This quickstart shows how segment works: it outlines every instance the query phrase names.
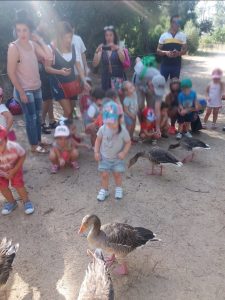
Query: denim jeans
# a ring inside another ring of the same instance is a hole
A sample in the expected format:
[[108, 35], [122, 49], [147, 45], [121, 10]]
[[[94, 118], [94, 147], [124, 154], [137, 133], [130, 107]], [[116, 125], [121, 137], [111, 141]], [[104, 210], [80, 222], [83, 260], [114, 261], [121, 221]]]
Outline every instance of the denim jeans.
[[20, 98], [18, 91], [16, 91], [16, 98], [20, 101], [24, 115], [24, 117], [26, 125], [26, 130], [28, 138], [30, 145], [38, 145], [41, 140], [41, 119], [42, 99], [42, 95], [41, 88], [37, 90], [25, 91], [26, 95], [28, 99], [28, 103], [23, 103]]

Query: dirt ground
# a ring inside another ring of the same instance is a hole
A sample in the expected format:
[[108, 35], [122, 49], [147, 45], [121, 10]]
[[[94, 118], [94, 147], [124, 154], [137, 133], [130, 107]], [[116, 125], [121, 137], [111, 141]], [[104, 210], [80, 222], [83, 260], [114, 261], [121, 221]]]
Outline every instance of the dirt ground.
[[[82, 151], [79, 159], [81, 167], [76, 173], [69, 169], [54, 175], [50, 175], [48, 157], [28, 154], [25, 166], [25, 177], [31, 200], [35, 203], [36, 210], [33, 216], [25, 216], [21, 206], [8, 217], [0, 216], [0, 238], [6, 236], [20, 243], [20, 249], [14, 263], [14, 268], [7, 286], [9, 300], [75, 300], [77, 296], [89, 259], [86, 254], [87, 242], [85, 238], [78, 236], [77, 231], [84, 215], [94, 213], [101, 217], [102, 223], [118, 221], [151, 229], [159, 235], [163, 242], [148, 244], [129, 255], [128, 260], [130, 271], [129, 275], [121, 278], [112, 275], [113, 283], [117, 300], [198, 300], [225, 300], [225, 210], [224, 205], [225, 159], [224, 155], [225, 135], [221, 130], [225, 122], [224, 111], [222, 109], [219, 120], [219, 129], [215, 131], [207, 130], [200, 134], [200, 138], [209, 144], [213, 149], [199, 154], [194, 162], [188, 164], [181, 168], [166, 168], [164, 176], [146, 176], [148, 165], [145, 160], [140, 160], [131, 170], [127, 171], [124, 181], [125, 197], [119, 204], [112, 197], [104, 203], [97, 203], [96, 194], [99, 188], [99, 179], [92, 151]], [[182, 76], [190, 76], [199, 95], [203, 96], [213, 66], [219, 66], [225, 70], [223, 54], [213, 55], [189, 57], [185, 58]], [[19, 119], [14, 123], [18, 133], [18, 140], [28, 149], [23, 120]], [[132, 146], [129, 158], [142, 148], [148, 151], [149, 145], [139, 145]], [[165, 147], [175, 139], [171, 137], [169, 141], [161, 140], [158, 145]], [[179, 157], [184, 155], [183, 151], [177, 150], [173, 152]], [[112, 195], [114, 187], [112, 183], [111, 187]], [[0, 197], [0, 204], [4, 200]]]

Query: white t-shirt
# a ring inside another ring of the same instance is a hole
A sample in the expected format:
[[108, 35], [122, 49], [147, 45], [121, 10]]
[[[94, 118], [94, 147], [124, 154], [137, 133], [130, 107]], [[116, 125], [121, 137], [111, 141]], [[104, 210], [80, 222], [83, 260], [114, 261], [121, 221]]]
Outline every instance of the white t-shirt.
[[5, 112], [9, 112], [9, 111], [5, 104], [0, 104], [0, 126], [2, 126], [6, 128], [7, 126], [6, 120], [4, 116], [1, 114]]
[[[83, 41], [80, 36], [76, 35], [74, 35], [73, 34], [72, 43], [75, 47], [76, 55], [76, 61], [79, 61], [81, 65], [82, 69], [84, 69], [84, 67], [82, 59], [82, 55], [85, 51], [86, 53], [86, 48]], [[75, 68], [75, 74], [79, 74], [78, 73], [76, 69], [76, 66]]]

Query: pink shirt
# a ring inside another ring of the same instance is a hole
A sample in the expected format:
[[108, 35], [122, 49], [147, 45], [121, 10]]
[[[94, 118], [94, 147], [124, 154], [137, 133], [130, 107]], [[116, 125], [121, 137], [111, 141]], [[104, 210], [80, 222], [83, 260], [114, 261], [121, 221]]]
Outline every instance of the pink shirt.
[[25, 151], [18, 143], [10, 141], [8, 141], [6, 146], [6, 150], [2, 153], [0, 155], [0, 177], [2, 171], [3, 173], [8, 171], [15, 167], [16, 164], [19, 158], [25, 155]]
[[16, 72], [17, 77], [20, 84], [25, 91], [32, 90], [36, 90], [40, 88], [41, 84], [39, 72], [38, 61], [33, 43], [30, 40], [29, 42], [31, 46], [31, 50], [26, 50], [20, 46], [18, 40], [13, 43], [16, 47], [19, 53], [19, 62], [17, 63]]

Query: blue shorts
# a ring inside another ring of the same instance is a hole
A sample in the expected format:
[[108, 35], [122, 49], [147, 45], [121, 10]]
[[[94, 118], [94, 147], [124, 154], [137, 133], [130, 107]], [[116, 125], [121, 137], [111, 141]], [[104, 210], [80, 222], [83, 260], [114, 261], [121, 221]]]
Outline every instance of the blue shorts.
[[160, 68], [160, 72], [162, 76], [164, 76], [166, 81], [167, 81], [169, 77], [171, 79], [176, 77], [177, 78], [181, 77], [180, 76], [181, 65], [180, 64], [176, 65], [172, 64], [170, 65], [164, 64], [162, 63]]
[[129, 126], [133, 125], [134, 124], [134, 120], [129, 116], [126, 114], [124, 114], [124, 120], [126, 125]]
[[192, 112], [187, 114], [183, 116], [182, 117], [179, 113], [177, 119], [177, 120], [179, 124], [188, 123], [192, 123], [190, 122], [194, 121], [195, 114], [193, 113], [195, 112]]
[[98, 171], [103, 172], [123, 173], [125, 172], [125, 164], [124, 160], [116, 159], [111, 160], [105, 159], [104, 158], [100, 161], [99, 162], [98, 167]]

